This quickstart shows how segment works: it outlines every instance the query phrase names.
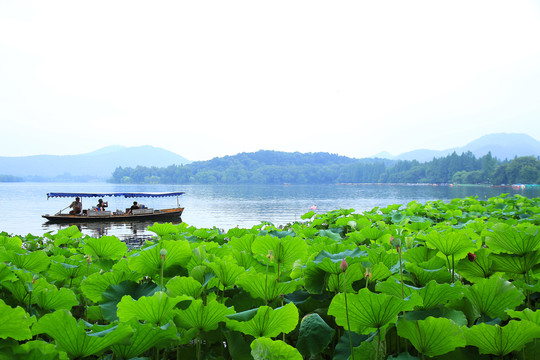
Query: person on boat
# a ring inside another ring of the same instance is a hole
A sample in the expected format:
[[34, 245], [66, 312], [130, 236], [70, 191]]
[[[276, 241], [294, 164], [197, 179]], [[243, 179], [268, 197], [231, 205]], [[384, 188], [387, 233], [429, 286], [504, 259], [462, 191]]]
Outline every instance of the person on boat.
[[133, 210], [142, 208], [138, 205], [137, 201], [134, 201], [132, 206], [130, 207], [129, 214], [133, 214]]
[[108, 203], [107, 202], [103, 202], [103, 201], [104, 200], [100, 199], [99, 198], [98, 203], [96, 207], [97, 211], [104, 211], [105, 209], [108, 205]]
[[80, 214], [82, 210], [82, 202], [81, 202], [79, 197], [76, 197], [75, 201], [72, 202], [69, 207], [73, 209], [68, 213], [72, 215], [79, 214]]

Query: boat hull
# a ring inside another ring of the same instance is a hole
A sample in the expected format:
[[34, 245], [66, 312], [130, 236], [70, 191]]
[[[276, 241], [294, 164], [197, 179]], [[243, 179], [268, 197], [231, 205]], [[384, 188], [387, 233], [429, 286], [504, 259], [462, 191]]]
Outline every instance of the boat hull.
[[157, 210], [149, 214], [114, 214], [99, 216], [88, 216], [83, 214], [79, 215], [62, 214], [52, 215], [47, 214], [41, 216], [52, 223], [79, 223], [111, 221], [118, 222], [149, 221], [179, 221], [184, 208], [174, 208], [170, 209]]

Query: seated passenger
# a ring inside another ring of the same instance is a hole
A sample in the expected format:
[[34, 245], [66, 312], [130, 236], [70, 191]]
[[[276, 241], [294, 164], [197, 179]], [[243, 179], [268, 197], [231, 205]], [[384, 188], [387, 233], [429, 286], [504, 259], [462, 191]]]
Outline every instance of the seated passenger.
[[133, 210], [138, 209], [140, 209], [141, 208], [136, 201], [134, 201], [132, 206], [130, 208], [129, 213], [132, 214], [133, 214]]
[[108, 203], [107, 202], [103, 202], [103, 200], [101, 199], [99, 199], [96, 208], [97, 211], [104, 211], [105, 209], [108, 205]]
[[82, 202], [81, 202], [79, 197], [76, 197], [75, 201], [72, 202], [69, 207], [73, 209], [68, 213], [72, 215], [79, 214], [80, 214], [82, 209]]

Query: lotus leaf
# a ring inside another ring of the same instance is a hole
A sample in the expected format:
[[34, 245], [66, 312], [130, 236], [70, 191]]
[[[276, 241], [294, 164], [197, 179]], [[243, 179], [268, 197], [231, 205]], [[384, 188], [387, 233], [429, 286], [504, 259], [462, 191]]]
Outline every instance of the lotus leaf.
[[67, 360], [69, 359], [66, 353], [58, 350], [54, 344], [50, 343], [40, 340], [34, 341], [29, 341], [23, 344], [19, 345], [13, 349], [13, 354], [10, 354], [10, 360]]
[[149, 231], [153, 232], [161, 239], [167, 235], [176, 233], [179, 231], [178, 227], [170, 223], [155, 223], [151, 226], [146, 227]]
[[167, 295], [174, 297], [184, 295], [190, 296], [194, 298], [199, 298], [203, 290], [203, 285], [192, 277], [184, 277], [176, 276], [169, 280], [166, 285]]
[[483, 278], [488, 278], [495, 272], [492, 268], [493, 261], [490, 255], [490, 250], [485, 248], [481, 248], [475, 252], [473, 257], [461, 259], [458, 263], [456, 267], [457, 272], [466, 279], [471, 282], [475, 282]]
[[46, 270], [49, 266], [51, 262], [46, 253], [42, 251], [28, 252], [24, 252], [24, 254], [22, 249], [19, 253], [12, 251], [0, 251], [0, 261], [3, 262], [10, 263], [20, 269], [24, 269], [28, 271], [36, 273], [40, 273]]
[[198, 299], [192, 301], [190, 305], [187, 309], [177, 312], [175, 317], [175, 321], [178, 325], [187, 329], [196, 329], [199, 331], [206, 332], [217, 329], [220, 322], [225, 322], [225, 316], [234, 313], [234, 308], [229, 308], [215, 300], [210, 300], [205, 304], [203, 304], [203, 300]]
[[307, 314], [301, 321], [299, 330], [298, 339], [296, 346], [302, 355], [307, 356], [316, 356], [326, 348], [332, 339], [335, 331], [317, 314]]
[[504, 224], [498, 224], [489, 229], [484, 232], [486, 245], [494, 252], [499, 252], [513, 254], [521, 256], [534, 251], [540, 249], [540, 233], [532, 234], [522, 231], [517, 230], [515, 227]]
[[429, 317], [424, 320], [410, 321], [401, 319], [397, 324], [397, 330], [399, 336], [409, 339], [414, 347], [421, 353], [431, 357], [448, 353], [458, 347], [462, 347], [466, 346], [466, 341], [462, 331], [458, 325], [451, 320], [444, 318], [439, 318]]
[[12, 237], [1, 235], [0, 236], [0, 247], [2, 247], [6, 250], [9, 251], [11, 250], [16, 252], [20, 252], [22, 248], [22, 242], [21, 238], [17, 237]]
[[467, 345], [477, 346], [481, 354], [491, 354], [501, 357], [513, 351], [521, 349], [525, 344], [534, 339], [540, 338], [540, 327], [526, 320], [520, 321], [510, 320], [507, 325], [502, 327], [498, 325], [488, 325], [484, 323], [473, 326], [464, 332], [467, 341]]
[[251, 344], [251, 354], [255, 360], [302, 360], [301, 354], [293, 347], [280, 340], [273, 340], [266, 338], [259, 338], [254, 340]]
[[75, 306], [79, 304], [75, 294], [71, 289], [65, 288], [58, 289], [55, 287], [51, 289], [45, 288], [39, 291], [34, 291], [33, 297], [35, 301], [39, 307], [45, 310], [58, 310], [60, 309], [71, 310], [73, 306]]
[[180, 303], [187, 303], [191, 302], [191, 298], [187, 296], [171, 297], [162, 292], [156, 292], [152, 297], [142, 297], [137, 300], [135, 300], [129, 295], [124, 296], [118, 305], [117, 315], [121, 322], [129, 321], [132, 317], [138, 320], [151, 323], [160, 326], [172, 320], [176, 313], [176, 305]]
[[29, 339], [33, 336], [30, 328], [35, 321], [35, 318], [29, 316], [23, 308], [19, 307], [12, 308], [8, 304], [7, 306], [1, 298], [0, 300], [0, 338], [3, 339], [11, 338], [17, 340], [24, 340]]
[[276, 299], [281, 295], [286, 295], [292, 293], [297, 289], [299, 285], [298, 281], [278, 282], [276, 274], [270, 274], [266, 275], [261, 273], [257, 273], [249, 272], [239, 277], [235, 284], [241, 287], [254, 298], [256, 298], [271, 302]]
[[237, 279], [241, 274], [245, 273], [245, 269], [233, 262], [232, 258], [228, 258], [225, 260], [217, 258], [212, 262], [209, 262], [207, 265], [213, 272], [219, 280], [223, 287], [227, 288], [234, 285]]
[[126, 345], [122, 344], [113, 345], [112, 348], [113, 352], [119, 357], [123, 359], [130, 359], [135, 358], [153, 347], [157, 347], [163, 342], [169, 340], [175, 340], [177, 337], [177, 330], [173, 322], [171, 321], [160, 327], [155, 326], [151, 324], [141, 324], [138, 320], [132, 319], [127, 323], [134, 331], [134, 332], [130, 339], [130, 343]]
[[[166, 269], [176, 265], [184, 267], [188, 263], [192, 256], [191, 249], [188, 242], [179, 240], [180, 241], [167, 240], [169, 241], [161, 241], [159, 244], [153, 245], [142, 250], [130, 257], [129, 262], [130, 268], [142, 274], [146, 275], [155, 276], [159, 274], [163, 261], [163, 269]], [[165, 260], [162, 260], [160, 251], [164, 248], [167, 252]]]
[[90, 356], [101, 352], [110, 346], [120, 343], [129, 338], [132, 334], [132, 328], [125, 323], [121, 323], [103, 332], [97, 333], [87, 333], [85, 328], [82, 322], [77, 323], [76, 319], [66, 310], [58, 310], [51, 314], [48, 314], [39, 319], [32, 329], [33, 334], [38, 334], [45, 333], [53, 338], [56, 342], [59, 349], [67, 352], [73, 358]]
[[146, 297], [151, 296], [160, 288], [153, 283], [144, 283], [140, 284], [129, 280], [126, 280], [118, 284], [112, 284], [103, 292], [102, 297], [103, 300], [100, 305], [102, 312], [102, 316], [107, 320], [111, 322], [118, 319], [117, 310], [118, 303], [122, 300], [123, 296], [128, 295], [132, 297], [132, 299], [136, 300], [144, 296]]
[[457, 260], [465, 256], [469, 252], [474, 252], [476, 248], [473, 242], [463, 233], [454, 231], [450, 232], [441, 233], [433, 229], [425, 238], [427, 246], [431, 248], [436, 249], [446, 257], [453, 255]]
[[124, 281], [128, 280], [133, 281], [139, 281], [142, 277], [141, 275], [130, 271], [128, 272], [112, 270], [113, 271], [102, 273], [104, 274], [96, 273], [92, 274], [81, 282], [81, 290], [86, 297], [92, 301], [97, 303], [102, 301], [102, 296], [106, 289], [111, 285], [119, 284]]
[[465, 295], [470, 301], [479, 313], [493, 318], [496, 317], [507, 318], [505, 311], [508, 309], [513, 310], [523, 302], [524, 296], [516, 287], [509, 282], [500, 278], [495, 277], [488, 279], [482, 279], [475, 284], [465, 289]]
[[307, 254], [307, 243], [301, 238], [288, 236], [283, 238], [279, 238], [267, 235], [258, 237], [253, 241], [252, 248], [252, 252], [258, 255], [266, 260], [266, 256], [270, 254], [273, 258], [269, 264], [276, 264], [283, 271], [290, 270], [296, 260], [304, 258]]
[[234, 330], [256, 337], [275, 337], [282, 333], [288, 333], [295, 329], [298, 323], [298, 309], [292, 302], [282, 307], [274, 309], [267, 306], [262, 306], [257, 309], [249, 310], [244, 312], [226, 316], [226, 323], [228, 328]]
[[508, 310], [506, 311], [509, 316], [513, 318], [517, 318], [522, 320], [526, 320], [540, 326], [540, 310], [538, 310], [532, 311], [531, 309], [527, 308], [522, 311]]
[[[348, 306], [348, 315], [350, 326], [350, 331], [365, 334], [372, 332], [396, 321], [397, 316], [400, 312], [414, 309], [415, 306], [419, 306], [422, 302], [419, 296], [414, 294], [409, 298], [403, 299], [384, 294], [376, 294], [364, 288], [359, 291], [358, 294], [348, 294], [347, 298]], [[348, 329], [344, 294], [340, 293], [333, 298], [328, 310], [328, 314], [334, 316], [338, 325]]]
[[92, 238], [87, 241], [83, 248], [84, 253], [93, 257], [100, 259], [106, 259], [117, 260], [122, 258], [127, 252], [127, 245], [116, 237], [112, 236], [105, 236], [98, 238]]

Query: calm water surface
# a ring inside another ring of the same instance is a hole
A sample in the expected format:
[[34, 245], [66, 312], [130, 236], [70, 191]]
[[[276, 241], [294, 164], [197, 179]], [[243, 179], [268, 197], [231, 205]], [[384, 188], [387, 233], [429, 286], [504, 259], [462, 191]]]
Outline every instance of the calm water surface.
[[[292, 185], [288, 186], [272, 185], [121, 185], [102, 183], [0, 183], [0, 230], [14, 235], [42, 235], [50, 230], [54, 233], [67, 225], [51, 224], [41, 217], [42, 214], [53, 214], [68, 206], [73, 199], [63, 198], [47, 199], [47, 192], [116, 192], [131, 191], [136, 192], [183, 191], [187, 193], [180, 197], [180, 205], [185, 207], [182, 221], [197, 227], [218, 227], [226, 230], [236, 226], [243, 227], [251, 227], [265, 221], [280, 225], [300, 220], [300, 216], [309, 211], [312, 205], [316, 205], [319, 213], [341, 208], [353, 208], [359, 213], [376, 207], [399, 203], [404, 205], [413, 200], [424, 203], [430, 200], [439, 200], [448, 201], [454, 198], [473, 196], [483, 199], [504, 193], [519, 194], [529, 197], [540, 197], [540, 189], [530, 189], [516, 190], [509, 188], [429, 186], [383, 185]], [[113, 235], [121, 238], [154, 235], [145, 228], [152, 223], [102, 224], [94, 223], [81, 225], [82, 234], [92, 236]], [[150, 207], [157, 208], [167, 208], [176, 206], [176, 198], [149, 198], [138, 201]], [[134, 199], [109, 198], [109, 210], [128, 208]], [[83, 209], [97, 204], [97, 198], [84, 198]]]

